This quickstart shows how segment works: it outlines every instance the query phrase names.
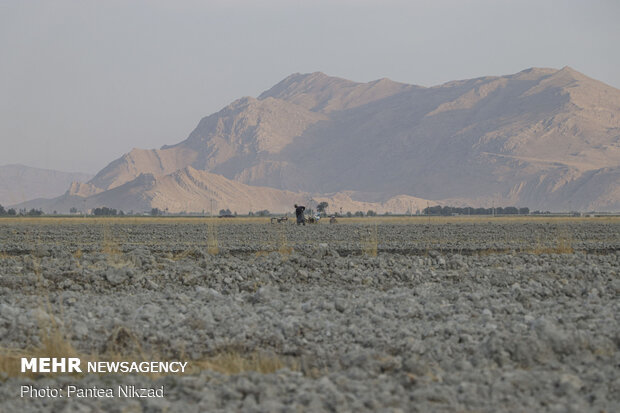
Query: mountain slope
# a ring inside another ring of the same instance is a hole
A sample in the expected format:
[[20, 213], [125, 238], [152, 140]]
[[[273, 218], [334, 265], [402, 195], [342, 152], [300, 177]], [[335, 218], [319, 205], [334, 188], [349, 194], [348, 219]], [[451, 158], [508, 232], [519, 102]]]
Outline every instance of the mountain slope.
[[425, 199], [448, 200], [477, 206], [511, 204], [556, 210], [579, 209], [620, 209], [619, 182], [615, 179], [620, 162], [620, 91], [566, 67], [562, 69], [532, 68], [512, 75], [455, 81], [429, 88], [402, 84], [383, 79], [367, 83], [358, 83], [317, 73], [291, 75], [256, 98], [245, 97], [201, 120], [195, 130], [182, 142], [156, 150], [133, 150], [104, 168], [90, 183], [89, 192], [105, 191], [131, 181], [142, 173], [164, 176], [186, 167], [212, 172], [241, 183], [312, 193], [332, 193], [352, 191], [374, 200], [384, 201], [401, 193]]
[[[329, 125], [314, 125], [281, 155], [296, 167], [287, 171], [288, 175], [301, 175], [303, 171], [314, 170], [318, 181], [324, 183], [319, 187], [310, 187], [298, 178], [300, 185], [292, 188], [331, 191], [347, 189], [382, 193], [388, 196], [395, 193], [406, 193], [433, 199], [452, 197], [490, 197], [505, 198], [518, 185], [535, 182], [542, 174], [558, 168], [581, 172], [620, 165], [620, 123], [620, 92], [607, 87], [610, 97], [604, 106], [585, 106], [571, 97], [572, 88], [591, 88], [600, 86], [597, 81], [567, 80], [566, 70], [549, 73], [545, 71], [531, 71], [504, 78], [485, 78], [427, 89], [410, 91], [363, 106], [354, 111], [341, 112], [333, 116]], [[545, 199], [539, 198], [532, 201], [542, 203]]]
[[42, 208], [45, 212], [58, 211], [65, 212], [74, 207], [79, 210], [83, 208], [90, 209], [102, 206], [106, 206], [128, 211], [141, 212], [156, 208], [172, 213], [204, 211], [217, 213], [221, 209], [228, 209], [244, 214], [250, 211], [266, 210], [283, 213], [290, 211], [295, 203], [304, 204], [312, 208], [322, 201], [328, 202], [332, 211], [364, 211], [373, 210], [379, 213], [390, 212], [405, 212], [410, 208], [421, 209], [434, 202], [403, 195], [393, 198], [384, 203], [356, 201], [348, 194], [344, 193], [321, 195], [280, 190], [272, 188], [246, 185], [226, 178], [220, 175], [185, 167], [170, 174], [158, 176], [148, 173], [142, 174], [130, 181], [111, 189], [85, 196], [80, 196], [68, 191], [62, 196], [49, 200], [38, 199], [17, 205], [21, 208]]
[[65, 192], [67, 187], [74, 181], [85, 182], [92, 178], [92, 175], [80, 173], [73, 173], [44, 169], [30, 167], [23, 165], [8, 165], [0, 166], [0, 204], [5, 206], [14, 204], [35, 198], [47, 198], [57, 196]]

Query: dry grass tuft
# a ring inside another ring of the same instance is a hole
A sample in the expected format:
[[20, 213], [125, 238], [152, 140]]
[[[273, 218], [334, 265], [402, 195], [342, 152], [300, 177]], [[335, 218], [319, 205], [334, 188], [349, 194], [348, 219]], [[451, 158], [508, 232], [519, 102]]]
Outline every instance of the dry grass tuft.
[[120, 255], [120, 248], [118, 244], [114, 239], [111, 234], [109, 226], [104, 226], [103, 233], [102, 252], [110, 256]]
[[73, 253], [73, 257], [78, 260], [82, 258], [83, 254], [83, 251], [79, 248]]
[[132, 331], [122, 326], [116, 328], [108, 338], [105, 345], [104, 355], [114, 358], [123, 355], [135, 357], [139, 357], [144, 355], [139, 339]]
[[227, 352], [206, 359], [189, 363], [194, 368], [200, 370], [210, 370], [229, 375], [238, 374], [247, 371], [253, 371], [265, 374], [273, 373], [279, 370], [286, 368], [296, 371], [300, 370], [297, 361], [284, 359], [274, 354], [268, 354], [252, 353], [246, 356], [238, 352]]
[[563, 239], [559, 239], [555, 246], [544, 246], [539, 243], [533, 248], [529, 252], [537, 255], [546, 254], [570, 254], [574, 253], [574, 249], [573, 249], [570, 241]]
[[292, 247], [288, 245], [288, 241], [286, 233], [286, 225], [279, 225], [277, 226], [279, 234], [278, 241], [279, 246], [278, 251], [283, 257], [286, 257], [292, 253], [293, 249]]
[[293, 252], [293, 248], [284, 244], [282, 245], [281, 245], [278, 251], [283, 257], [287, 257], [289, 255]]
[[121, 268], [133, 265], [128, 261], [123, 253], [118, 240], [112, 235], [112, 231], [108, 222], [104, 221], [103, 224], [103, 230], [102, 251], [107, 257], [107, 262], [109, 266]]
[[375, 225], [371, 228], [367, 228], [365, 234], [363, 231], [360, 235], [361, 250], [363, 254], [368, 256], [377, 257], [378, 245], [377, 224], [375, 220]]
[[104, 223], [102, 232], [103, 234], [102, 248], [102, 252], [108, 256], [108, 260], [111, 263], [118, 263], [122, 254], [120, 246], [118, 242], [114, 239], [109, 223]]
[[216, 225], [212, 219], [207, 222], [207, 250], [208, 254], [212, 255], [216, 255], [219, 253], [219, 249], [217, 237], [217, 229]]
[[555, 237], [551, 239], [543, 240], [539, 238], [534, 246], [528, 252], [539, 255], [542, 254], [570, 254], [574, 253], [574, 248], [572, 247], [573, 241], [572, 235], [566, 230], [562, 230], [557, 233]]
[[171, 259], [174, 261], [179, 261], [184, 259], [188, 257], [193, 257], [195, 256], [195, 252], [192, 248], [188, 248], [181, 252], [174, 254]]

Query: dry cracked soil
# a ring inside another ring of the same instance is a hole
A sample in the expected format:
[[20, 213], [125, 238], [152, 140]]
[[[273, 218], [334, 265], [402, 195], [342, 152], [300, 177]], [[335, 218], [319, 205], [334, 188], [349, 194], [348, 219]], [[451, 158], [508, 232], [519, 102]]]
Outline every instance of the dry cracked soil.
[[[220, 412], [235, 411], [260, 412], [459, 411], [620, 412], [620, 219], [557, 220], [447, 220], [359, 221], [305, 226], [229, 220], [7, 220], [0, 222], [0, 369], [0, 412]], [[194, 367], [188, 374], [149, 375], [137, 374], [44, 374], [25, 376], [9, 368], [18, 355], [62, 356], [64, 351], [84, 358], [140, 360], [184, 360]], [[84, 388], [110, 388], [121, 385], [166, 389], [164, 398], [112, 397], [20, 397], [21, 386], [65, 389], [69, 384]], [[215, 362], [226, 357], [248, 362], [234, 372], [229, 364]]]

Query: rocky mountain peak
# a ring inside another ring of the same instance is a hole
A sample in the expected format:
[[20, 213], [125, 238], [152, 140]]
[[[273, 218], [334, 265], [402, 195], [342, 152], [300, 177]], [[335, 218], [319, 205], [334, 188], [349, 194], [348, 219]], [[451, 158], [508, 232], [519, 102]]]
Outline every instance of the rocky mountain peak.
[[[455, 81], [427, 88], [395, 82], [385, 78], [362, 84], [320, 73], [292, 74], [256, 98], [244, 97], [233, 102], [218, 112], [203, 118], [185, 141], [157, 150], [134, 150], [108, 165], [90, 182], [93, 186], [76, 186], [72, 192], [79, 196], [97, 192], [89, 197], [100, 201], [111, 191], [152, 191], [157, 207], [174, 204], [181, 210], [191, 210], [182, 200], [192, 198], [192, 205], [199, 205], [209, 195], [215, 180], [225, 188], [232, 182], [299, 192], [330, 194], [354, 191], [357, 200], [385, 201], [401, 194], [427, 199], [479, 206], [507, 204], [542, 209], [565, 210], [569, 201], [572, 208], [613, 210], [620, 207], [620, 180], [620, 91], [584, 75], [569, 67], [558, 69], [533, 67], [514, 74]], [[239, 187], [239, 193], [222, 196], [222, 202], [232, 202], [250, 189]], [[275, 205], [261, 195], [266, 205]]]

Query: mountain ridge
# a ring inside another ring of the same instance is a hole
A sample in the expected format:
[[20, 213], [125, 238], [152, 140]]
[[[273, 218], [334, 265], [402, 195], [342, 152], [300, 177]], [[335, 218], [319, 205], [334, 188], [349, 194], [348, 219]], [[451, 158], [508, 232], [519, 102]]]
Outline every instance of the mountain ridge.
[[267, 187], [251, 186], [230, 180], [220, 175], [195, 169], [188, 166], [168, 174], [157, 176], [151, 173], [142, 173], [132, 180], [105, 191], [93, 192], [85, 196], [79, 194], [81, 187], [74, 185], [62, 196], [47, 200], [37, 199], [16, 205], [20, 208], [40, 208], [47, 212], [56, 211], [67, 211], [72, 208], [89, 210], [97, 207], [106, 206], [129, 212], [150, 211], [153, 207], [171, 213], [194, 212], [216, 212], [222, 209], [229, 209], [243, 214], [266, 209], [275, 213], [285, 213], [291, 210], [295, 203], [304, 204], [312, 208], [322, 201], [328, 202], [332, 211], [374, 211], [381, 214], [397, 210], [422, 209], [428, 205], [437, 205], [433, 201], [402, 195], [391, 198], [385, 202], [373, 202], [355, 201], [349, 193], [321, 194], [287, 191]]
[[43, 198], [55, 196], [63, 192], [72, 182], [77, 181], [84, 182], [89, 180], [94, 176], [90, 174], [75, 172], [68, 172], [27, 166], [22, 164], [8, 164], [0, 166], [0, 204], [4, 206], [11, 205], [35, 198]]
[[404, 84], [385, 79], [361, 83], [326, 75], [320, 72], [290, 75], [255, 98], [245, 97], [202, 119], [186, 140], [157, 149], [135, 149], [109, 164], [89, 182], [88, 192], [104, 193], [133, 180], [142, 173], [165, 177], [187, 167], [219, 175], [239, 183], [301, 193], [320, 194], [357, 193], [382, 202], [403, 194], [426, 200], [454, 200], [475, 206], [525, 205], [535, 209], [620, 209], [616, 168], [620, 167], [620, 91], [566, 66], [562, 69], [530, 68], [514, 74], [453, 81], [430, 87]]

